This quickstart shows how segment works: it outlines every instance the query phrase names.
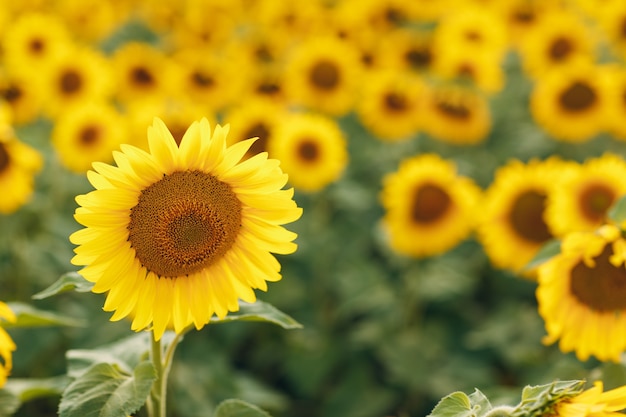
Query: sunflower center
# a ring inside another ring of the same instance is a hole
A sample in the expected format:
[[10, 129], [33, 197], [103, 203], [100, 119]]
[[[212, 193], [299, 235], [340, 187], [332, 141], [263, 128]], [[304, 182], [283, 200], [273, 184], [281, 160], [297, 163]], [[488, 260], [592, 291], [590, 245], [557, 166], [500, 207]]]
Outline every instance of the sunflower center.
[[616, 197], [612, 189], [603, 184], [591, 184], [581, 193], [580, 200], [580, 206], [585, 217], [594, 222], [602, 220], [610, 206], [612, 205]]
[[211, 175], [200, 171], [179, 171], [165, 176], [157, 182], [142, 190], [137, 205], [131, 209], [129, 226], [129, 240], [136, 252], [136, 256], [144, 267], [161, 277], [174, 278], [198, 272], [218, 260], [231, 248], [239, 233], [241, 222], [241, 203], [229, 186]]
[[529, 10], [521, 10], [521, 9], [515, 11], [512, 16], [513, 20], [521, 24], [529, 24], [535, 21], [536, 17], [535, 13], [533, 11]]
[[469, 41], [478, 43], [478, 42], [482, 41], [482, 36], [479, 32], [472, 30], [470, 30], [465, 33], [465, 38]]
[[258, 138], [252, 145], [249, 149], [247, 153], [250, 155], [255, 155], [259, 153], [267, 151], [267, 141], [270, 135], [270, 130], [263, 122], [259, 122], [251, 126], [246, 132], [243, 136], [243, 140], [256, 137]]
[[626, 309], [626, 268], [622, 265], [617, 267], [610, 263], [610, 258], [613, 254], [613, 249], [611, 244], [607, 244], [600, 255], [594, 259], [595, 263], [595, 267], [589, 267], [581, 261], [572, 269], [571, 274], [570, 291], [579, 301], [594, 310], [604, 312]]
[[411, 210], [411, 218], [418, 223], [432, 223], [444, 216], [447, 211], [451, 208], [452, 202], [448, 193], [441, 189], [438, 185], [432, 184], [424, 184], [415, 190]]
[[571, 85], [559, 96], [559, 100], [564, 109], [573, 112], [579, 112], [585, 110], [593, 105], [597, 98], [595, 91], [587, 84], [580, 81], [576, 81]]
[[23, 93], [21, 89], [18, 86], [14, 85], [9, 85], [6, 89], [2, 91], [2, 96], [7, 102], [12, 103], [13, 103], [19, 100]]
[[208, 74], [204, 74], [198, 71], [195, 71], [191, 76], [193, 83], [197, 86], [203, 88], [208, 88], [213, 86], [215, 82], [213, 78], [209, 75]]
[[552, 236], [543, 218], [546, 200], [546, 195], [533, 190], [529, 190], [519, 195], [513, 204], [509, 216], [510, 223], [515, 232], [520, 236], [531, 242], [542, 243], [550, 239]]
[[330, 61], [323, 60], [316, 63], [313, 67], [310, 73], [310, 80], [314, 86], [326, 91], [332, 90], [339, 84], [340, 78], [340, 74], [336, 64]]
[[268, 96], [273, 96], [278, 95], [281, 91], [281, 86], [278, 84], [274, 82], [268, 81], [264, 81], [258, 85], [257, 89], [256, 89], [258, 93]]
[[428, 66], [432, 60], [432, 55], [430, 50], [426, 49], [411, 49], [405, 53], [404, 57], [411, 67], [419, 69], [420, 68], [424, 68]]
[[79, 138], [81, 144], [86, 146], [90, 146], [99, 141], [101, 135], [101, 131], [97, 126], [93, 125], [89, 125], [84, 127], [80, 133]]
[[314, 162], [318, 159], [320, 154], [320, 150], [318, 145], [315, 140], [307, 138], [303, 138], [300, 142], [297, 149], [297, 153], [300, 158], [304, 161], [308, 163]]
[[436, 103], [436, 107], [441, 113], [454, 119], [461, 120], [467, 120], [470, 116], [470, 110], [466, 107], [460, 104], [455, 104], [444, 101], [440, 101]]
[[32, 38], [29, 44], [29, 47], [32, 52], [36, 54], [39, 54], [43, 52], [45, 48], [45, 42], [42, 40], [38, 38], [34, 38], [33, 40]]
[[80, 74], [73, 70], [69, 69], [62, 74], [60, 78], [60, 86], [62, 92], [68, 94], [72, 94], [80, 90], [82, 86], [82, 78]]
[[10, 156], [4, 144], [0, 142], [0, 173], [1, 173], [6, 169], [7, 169], [10, 163]]
[[141, 86], [148, 86], [154, 83], [154, 79], [151, 73], [148, 69], [144, 67], [139, 66], [132, 69], [131, 74], [131, 78], [134, 83]]
[[397, 93], [391, 92], [384, 95], [384, 101], [386, 108], [393, 112], [402, 112], [408, 108], [406, 97]]
[[549, 54], [551, 58], [555, 61], [561, 61], [565, 59], [572, 52], [573, 48], [571, 41], [568, 39], [563, 37], [559, 37], [552, 43], [549, 50]]

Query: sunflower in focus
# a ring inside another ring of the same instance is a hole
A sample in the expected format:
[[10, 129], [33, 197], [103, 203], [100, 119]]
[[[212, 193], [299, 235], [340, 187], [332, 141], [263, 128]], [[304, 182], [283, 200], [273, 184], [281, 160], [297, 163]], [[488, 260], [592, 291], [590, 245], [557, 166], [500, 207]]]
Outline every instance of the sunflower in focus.
[[543, 343], [550, 344], [558, 341], [560, 350], [565, 353], [574, 351], [579, 360], [584, 361], [593, 356], [602, 361], [610, 361], [619, 362], [621, 354], [626, 350], [626, 267], [624, 263], [626, 254], [626, 243], [617, 227], [610, 225], [605, 225], [593, 232], [573, 232], [563, 237], [560, 253], [541, 265], [538, 270], [538, 286], [536, 292], [539, 313], [544, 320], [547, 333]]
[[191, 125], [178, 146], [164, 123], [157, 118], [148, 130], [149, 153], [124, 143], [114, 155], [116, 166], [96, 162], [87, 177], [96, 189], [77, 198], [76, 220], [85, 227], [71, 235], [70, 240], [77, 245], [72, 263], [84, 266], [79, 272], [87, 280], [94, 283], [93, 292], [107, 294], [103, 310], [114, 312], [111, 321], [132, 315], [132, 330], [139, 331], [151, 328], [157, 341], [168, 327], [179, 333], [192, 324], [198, 329], [209, 323], [213, 314], [222, 319], [230, 311], [238, 311], [240, 299], [250, 303], [256, 300], [254, 289], [267, 290], [267, 281], [280, 281], [280, 265], [272, 253], [287, 254], [296, 251], [295, 235], [280, 225], [298, 220], [302, 212], [293, 200], [293, 189], [283, 189], [288, 177], [279, 167], [279, 161], [271, 159], [264, 153], [240, 162], [253, 140], [226, 146], [227, 127], [218, 126], [212, 131], [206, 118]]
[[535, 83], [530, 100], [530, 107], [533, 119], [555, 139], [570, 142], [583, 142], [589, 140], [606, 128], [608, 115], [610, 111], [608, 106], [610, 94], [607, 87], [608, 83], [600, 67], [582, 62], [577, 62], [570, 66], [546, 73]]
[[519, 51], [521, 55], [524, 70], [533, 78], [541, 79], [547, 70], [565, 68], [577, 61], [593, 62], [595, 45], [593, 37], [586, 26], [577, 15], [570, 12], [560, 11], [553, 11], [541, 14], [536, 25], [526, 36], [520, 46]]
[[3, 193], [2, 198], [0, 198], [0, 214], [7, 214], [13, 213], [28, 201], [33, 193], [34, 185], [34, 176], [41, 170], [43, 163], [43, 158], [36, 150], [18, 140], [15, 136], [12, 128], [7, 124], [3, 122], [0, 125], [0, 188]]
[[289, 177], [289, 182], [298, 190], [309, 192], [317, 192], [340, 177], [346, 167], [348, 159], [347, 146], [345, 136], [335, 121], [328, 117], [317, 114], [293, 113], [280, 123], [276, 129], [275, 134], [267, 143], [269, 153], [272, 157], [281, 161], [281, 165]]
[[484, 96], [473, 90], [460, 86], [446, 85], [440, 86], [436, 85], [426, 89], [424, 100], [424, 113], [422, 117], [424, 124], [423, 130], [430, 135], [444, 142], [460, 145], [471, 145], [479, 143], [486, 139], [491, 129], [491, 114], [488, 101]]
[[315, 111], [319, 111], [331, 115], [340, 116], [351, 110], [355, 101], [355, 97], [359, 83], [359, 76], [362, 70], [360, 58], [355, 49], [345, 42], [331, 37], [316, 37], [305, 40], [296, 47], [292, 55], [288, 59], [285, 78], [287, 94], [295, 103]]
[[391, 71], [371, 72], [364, 76], [364, 85], [357, 109], [357, 113], [362, 124], [381, 140], [400, 140], [408, 138], [417, 133], [421, 126], [421, 114], [423, 103], [424, 86], [421, 80], [416, 76], [407, 72]]
[[534, 160], [524, 163], [518, 160], [513, 160], [497, 169], [494, 179], [486, 191], [481, 206], [481, 215], [477, 229], [479, 240], [494, 267], [520, 272], [535, 255], [542, 246], [554, 237], [545, 219], [546, 206], [548, 197], [559, 183], [563, 171], [567, 163], [558, 159], [551, 158], [544, 161]]
[[454, 163], [443, 159], [435, 154], [424, 154], [404, 160], [400, 165], [398, 171], [387, 175], [383, 180], [383, 189], [380, 196], [385, 212], [382, 222], [389, 236], [389, 243], [394, 250], [401, 254], [417, 257], [422, 257], [440, 254], [454, 247], [469, 235], [474, 226], [474, 218], [481, 191], [471, 179], [458, 174]]
[[[12, 369], [12, 352], [16, 350], [16, 346], [12, 339], [3, 327], [0, 326], [0, 357], [2, 361], [0, 364], [0, 389], [5, 385], [7, 378], [10, 374]], [[14, 313], [6, 303], [0, 301], [0, 319], [12, 323], [16, 321], [16, 317]]]
[[555, 235], [562, 236], [569, 232], [582, 231], [593, 231], [605, 222], [608, 210], [622, 195], [626, 194], [626, 162], [623, 158], [613, 154], [606, 154], [600, 157], [588, 159], [582, 164], [569, 164], [568, 172], [563, 172], [563, 178], [560, 186], [554, 189], [549, 197], [546, 212], [546, 220]]
[[87, 104], [76, 105], [64, 111], [54, 124], [51, 136], [51, 140], [62, 164], [68, 169], [74, 172], [83, 173], [89, 170], [93, 162], [98, 161], [112, 162], [111, 153], [122, 143], [126, 142], [126, 132], [124, 119], [112, 105], [101, 103], [92, 102]]

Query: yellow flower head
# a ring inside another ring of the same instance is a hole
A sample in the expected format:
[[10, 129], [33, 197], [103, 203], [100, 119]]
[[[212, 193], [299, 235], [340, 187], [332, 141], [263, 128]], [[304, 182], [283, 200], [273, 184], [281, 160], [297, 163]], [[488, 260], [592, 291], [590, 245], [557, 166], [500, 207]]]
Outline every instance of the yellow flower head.
[[100, 163], [93, 164], [95, 170], [87, 173], [95, 191], [77, 197], [76, 220], [86, 227], [71, 235], [70, 240], [77, 245], [72, 263], [84, 266], [80, 271], [84, 278], [94, 283], [93, 292], [107, 294], [104, 311], [115, 311], [110, 320], [119, 320], [129, 315], [133, 317], [131, 328], [137, 331], [151, 327], [157, 340], [168, 327], [179, 333], [192, 324], [200, 330], [215, 314], [222, 319], [229, 311], [238, 311], [240, 299], [251, 303], [257, 298], [253, 289], [267, 290], [266, 281], [280, 281], [280, 265], [272, 253], [286, 254], [296, 251], [295, 234], [280, 226], [299, 219], [302, 211], [292, 199], [293, 189], [282, 189], [288, 178], [279, 167], [279, 161], [267, 158], [267, 152], [240, 162], [253, 141], [249, 140], [226, 146], [228, 127], [216, 126], [213, 132], [206, 118], [192, 124], [178, 145], [162, 121], [157, 118], [148, 130], [149, 153], [129, 145], [121, 145], [121, 152], [113, 152], [116, 166]]

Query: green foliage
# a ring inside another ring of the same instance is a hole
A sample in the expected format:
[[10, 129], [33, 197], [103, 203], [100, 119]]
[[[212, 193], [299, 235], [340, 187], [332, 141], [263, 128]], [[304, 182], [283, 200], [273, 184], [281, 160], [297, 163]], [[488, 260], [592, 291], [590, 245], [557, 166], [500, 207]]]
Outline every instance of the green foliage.
[[226, 323], [236, 321], [245, 321], [266, 322], [275, 324], [285, 329], [298, 329], [302, 328], [302, 325], [286, 314], [277, 309], [270, 304], [258, 300], [253, 303], [240, 302], [239, 311], [235, 312], [231, 312], [222, 319], [215, 317], [211, 319], [211, 323]]
[[527, 271], [533, 270], [556, 255], [560, 254], [561, 244], [560, 240], [556, 239], [552, 239], [543, 245], [536, 255], [531, 260], [526, 266], [525, 269]]
[[214, 417], [272, 417], [268, 413], [251, 404], [235, 399], [230, 399], [222, 402], [215, 410]]
[[626, 196], [621, 196], [612, 206], [608, 212], [608, 218], [617, 224], [621, 225], [626, 219]]
[[8, 322], [2, 325], [6, 328], [17, 327], [32, 327], [55, 326], [83, 326], [87, 325], [84, 321], [53, 312], [38, 309], [28, 304], [20, 302], [10, 302], [7, 303], [16, 316], [16, 320], [14, 323]]
[[62, 275], [60, 278], [47, 288], [33, 295], [32, 298], [36, 300], [44, 299], [52, 296], [71, 291], [82, 292], [89, 292], [93, 288], [94, 284], [84, 279], [81, 275], [76, 272], [69, 272]]
[[462, 392], [454, 392], [443, 398], [434, 408], [429, 417], [484, 417], [492, 408], [488, 400], [481, 391], [477, 390], [469, 396]]

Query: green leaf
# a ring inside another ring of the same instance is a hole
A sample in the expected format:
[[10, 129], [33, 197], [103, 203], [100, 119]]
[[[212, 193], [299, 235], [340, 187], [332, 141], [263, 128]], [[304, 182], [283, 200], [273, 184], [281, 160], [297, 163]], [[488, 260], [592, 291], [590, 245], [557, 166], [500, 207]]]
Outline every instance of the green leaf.
[[275, 324], [287, 329], [298, 329], [302, 328], [302, 325], [289, 316], [268, 303], [257, 300], [255, 303], [250, 303], [240, 302], [240, 308], [238, 312], [230, 313], [222, 319], [212, 317], [211, 322], [218, 323], [222, 323], [236, 321], [250, 321], [267, 322]]
[[18, 408], [19, 408], [21, 404], [19, 398], [11, 392], [5, 389], [0, 389], [0, 416], [9, 416], [16, 412]]
[[154, 369], [150, 361], [143, 361], [137, 365], [132, 374], [121, 371], [119, 367], [104, 363], [95, 365], [68, 386], [63, 395], [59, 407], [59, 417], [125, 417], [138, 411], [145, 403], [153, 382], [156, 378]]
[[623, 196], [616, 201], [611, 207], [608, 211], [607, 216], [613, 221], [618, 224], [620, 224], [626, 220], [626, 196]]
[[582, 392], [585, 382], [584, 380], [571, 380], [569, 381], [558, 381], [543, 385], [535, 386], [527, 386], [523, 389], [522, 396], [522, 400], [511, 415], [517, 417], [538, 417], [546, 415], [551, 415], [555, 404], [567, 398], [577, 395]]
[[524, 268], [525, 271], [529, 271], [536, 268], [556, 255], [560, 254], [561, 244], [560, 240], [556, 239], [552, 239], [546, 243], [541, 247], [537, 253], [531, 260]]
[[474, 393], [470, 394], [469, 397], [472, 408], [478, 412], [478, 415], [485, 415], [488, 411], [492, 409], [491, 403], [485, 395], [479, 390], [475, 389]]
[[213, 417], [271, 417], [271, 415], [259, 408], [253, 405], [238, 399], [229, 399], [220, 403], [216, 409]]
[[464, 392], [454, 392], [441, 399], [429, 415], [428, 417], [474, 417], [475, 415], [472, 409], [470, 398]]
[[22, 403], [39, 398], [55, 396], [60, 396], [68, 385], [70, 380], [66, 375], [56, 377], [39, 379], [31, 378], [9, 378], [3, 389], [14, 395]]
[[71, 291], [82, 292], [89, 292], [93, 288], [94, 284], [84, 279], [81, 275], [76, 272], [70, 272], [63, 275], [55, 282], [47, 288], [38, 293], [34, 294], [31, 298], [38, 300], [43, 299], [62, 293]]
[[33, 327], [56, 326], [64, 326], [83, 327], [87, 324], [82, 320], [52, 312], [41, 310], [34, 307], [28, 304], [20, 302], [9, 302], [8, 305], [16, 316], [16, 322], [4, 322], [2, 326], [6, 328], [17, 327]]

